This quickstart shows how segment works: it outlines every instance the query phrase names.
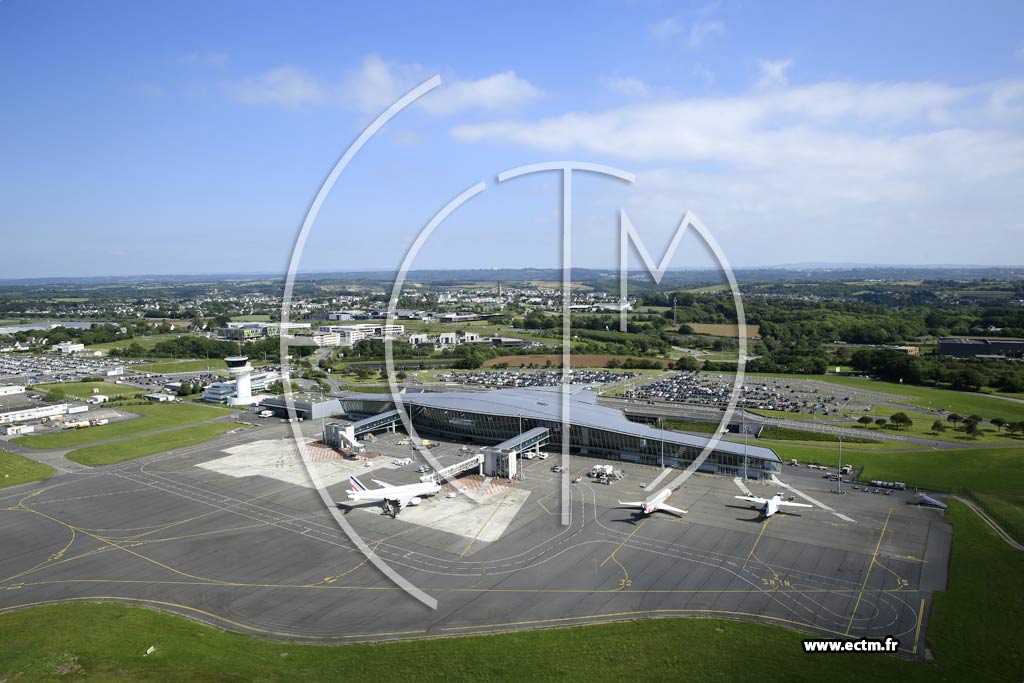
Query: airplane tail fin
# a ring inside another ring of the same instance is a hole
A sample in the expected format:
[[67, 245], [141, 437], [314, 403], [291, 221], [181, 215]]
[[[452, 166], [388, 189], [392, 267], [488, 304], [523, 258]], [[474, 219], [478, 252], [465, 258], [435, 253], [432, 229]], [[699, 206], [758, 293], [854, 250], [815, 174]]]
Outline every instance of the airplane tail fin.
[[353, 491], [366, 491], [367, 487], [355, 476], [350, 476], [350, 484]]

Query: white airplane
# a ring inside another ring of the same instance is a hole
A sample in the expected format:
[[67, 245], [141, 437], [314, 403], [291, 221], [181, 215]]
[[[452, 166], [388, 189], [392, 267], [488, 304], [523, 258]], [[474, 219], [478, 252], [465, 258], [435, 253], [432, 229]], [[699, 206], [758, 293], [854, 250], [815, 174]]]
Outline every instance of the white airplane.
[[649, 515], [659, 510], [663, 510], [678, 515], [687, 513], [687, 511], [667, 505], [663, 502], [673, 493], [672, 488], [666, 487], [651, 498], [643, 501], [634, 501], [630, 502], [618, 501], [619, 505], [625, 506], [638, 507], [642, 510], [645, 515]]
[[812, 505], [787, 501], [782, 500], [781, 494], [776, 494], [768, 499], [755, 496], [734, 496], [738, 499], [748, 501], [755, 504], [755, 506], [760, 506], [763, 517], [767, 518], [779, 512], [779, 507], [795, 507], [812, 508]]
[[368, 489], [356, 476], [350, 476], [350, 482], [351, 490], [346, 492], [350, 501], [361, 502], [379, 501], [387, 506], [396, 505], [395, 514], [406, 506], [417, 505], [422, 501], [420, 496], [437, 494], [441, 489], [440, 483], [432, 482], [427, 482], [396, 486], [377, 480], [372, 480], [382, 488]]

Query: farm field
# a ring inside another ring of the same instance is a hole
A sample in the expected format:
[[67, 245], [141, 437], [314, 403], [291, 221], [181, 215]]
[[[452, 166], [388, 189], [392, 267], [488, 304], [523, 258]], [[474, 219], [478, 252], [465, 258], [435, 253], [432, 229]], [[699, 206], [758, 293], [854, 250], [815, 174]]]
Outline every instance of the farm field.
[[143, 417], [106, 425], [47, 434], [29, 435], [14, 438], [14, 442], [27, 448], [46, 449], [68, 448], [98, 441], [132, 435], [150, 431], [210, 420], [228, 413], [228, 409], [209, 406], [179, 403], [132, 406], [122, 412], [137, 413]]
[[[736, 338], [738, 335], [738, 326], [735, 324], [687, 323], [697, 334], [703, 334], [713, 336], [729, 337]], [[753, 324], [747, 324], [746, 329], [748, 338], [760, 336], [760, 329], [759, 325]]]

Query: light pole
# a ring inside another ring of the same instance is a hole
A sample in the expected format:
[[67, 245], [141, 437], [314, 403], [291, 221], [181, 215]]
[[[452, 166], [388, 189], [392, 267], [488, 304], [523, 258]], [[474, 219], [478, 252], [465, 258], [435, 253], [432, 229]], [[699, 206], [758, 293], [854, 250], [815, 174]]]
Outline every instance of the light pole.
[[837, 484], [837, 493], [842, 494], [842, 437], [841, 433], [838, 437], [838, 442], [839, 446], [838, 453], [839, 465], [837, 475], [838, 475]]

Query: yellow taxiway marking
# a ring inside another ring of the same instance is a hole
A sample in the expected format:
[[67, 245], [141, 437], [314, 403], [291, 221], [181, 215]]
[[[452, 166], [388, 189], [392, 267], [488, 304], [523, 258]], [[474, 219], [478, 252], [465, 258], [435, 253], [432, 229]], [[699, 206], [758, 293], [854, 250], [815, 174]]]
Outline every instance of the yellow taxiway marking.
[[912, 650], [912, 654], [916, 654], [918, 650], [918, 644], [922, 627], [925, 604], [925, 598], [922, 597], [920, 601], [915, 635], [914, 646]]
[[478, 530], [459, 556], [461, 558], [467, 554], [485, 528], [490, 524], [497, 512], [502, 506], [507, 498], [514, 489], [509, 488], [494, 509], [485, 522]]
[[649, 518], [649, 517], [641, 521], [627, 537], [611, 552], [599, 566], [602, 567], [610, 560], [614, 559], [614, 555], [642, 528]]
[[771, 517], [765, 519], [754, 543], [749, 552], [747, 557], [744, 562], [742, 568], [745, 569], [756, 549], [767, 526], [770, 523]]
[[882, 541], [886, 532], [893, 508], [890, 507], [884, 524], [872, 556], [856, 601], [846, 630], [844, 635], [849, 635], [854, 620], [873, 568], [876, 562], [876, 558]]

